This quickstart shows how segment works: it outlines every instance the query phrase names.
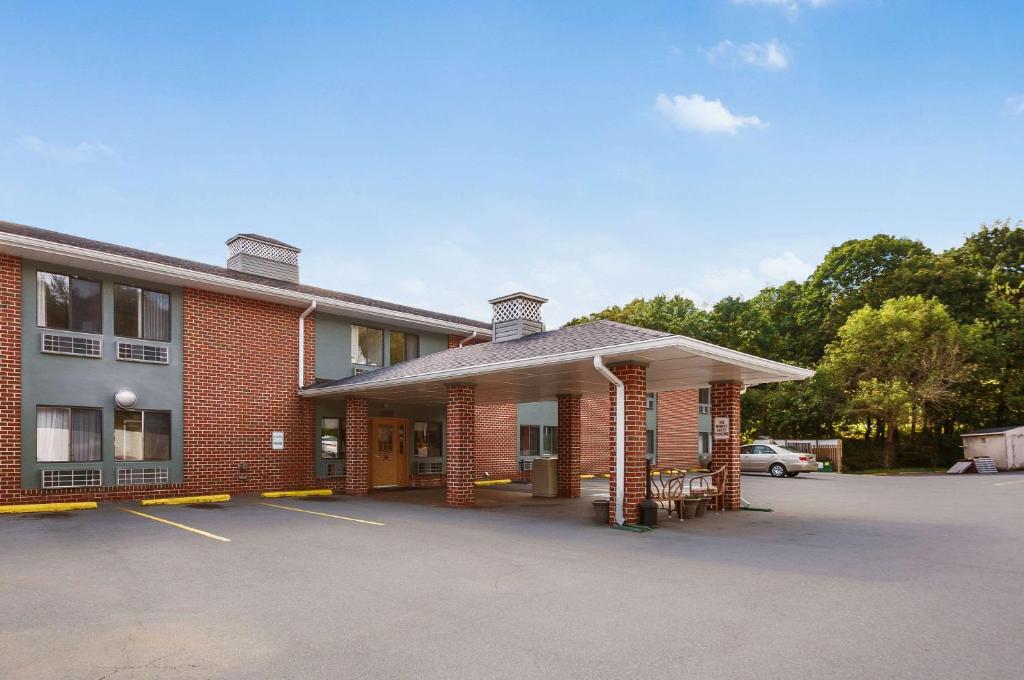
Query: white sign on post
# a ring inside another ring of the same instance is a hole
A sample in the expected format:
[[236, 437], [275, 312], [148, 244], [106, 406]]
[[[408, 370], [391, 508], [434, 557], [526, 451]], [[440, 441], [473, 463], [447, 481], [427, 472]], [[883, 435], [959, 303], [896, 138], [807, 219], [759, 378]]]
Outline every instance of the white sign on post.
[[730, 425], [729, 418], [724, 416], [714, 417], [713, 427], [715, 440], [728, 440], [730, 435]]
[[284, 431], [272, 431], [272, 450], [284, 450]]

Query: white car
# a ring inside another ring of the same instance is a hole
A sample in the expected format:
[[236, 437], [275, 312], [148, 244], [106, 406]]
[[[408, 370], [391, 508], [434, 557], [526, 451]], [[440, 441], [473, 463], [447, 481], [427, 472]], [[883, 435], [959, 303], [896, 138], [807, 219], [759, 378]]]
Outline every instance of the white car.
[[799, 474], [817, 471], [817, 464], [816, 457], [812, 454], [800, 452], [786, 447], [774, 444], [755, 444], [740, 447], [740, 462], [741, 472], [767, 472], [774, 477], [795, 477]]

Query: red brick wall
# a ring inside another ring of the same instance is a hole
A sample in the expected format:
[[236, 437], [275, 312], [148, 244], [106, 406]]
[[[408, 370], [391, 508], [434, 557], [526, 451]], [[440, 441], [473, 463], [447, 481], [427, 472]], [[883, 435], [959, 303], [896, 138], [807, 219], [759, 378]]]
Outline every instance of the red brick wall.
[[518, 479], [517, 447], [518, 407], [514, 404], [476, 404], [474, 411], [475, 416], [474, 453], [474, 476], [479, 479], [484, 478], [485, 471], [494, 479]]
[[614, 407], [616, 400], [616, 386], [609, 383], [609, 402], [614, 406], [608, 410], [608, 450], [608, 471], [610, 475], [609, 496], [613, 503], [609, 518], [610, 524], [615, 522], [614, 501], [618, 484], [622, 484], [624, 489], [623, 512], [626, 524], [636, 524], [639, 518], [638, 503], [644, 498], [646, 473], [645, 459], [646, 439], [646, 366], [626, 363], [613, 365], [608, 368], [624, 383], [625, 400], [624, 417], [625, 432], [624, 473], [622, 481], [615, 478], [616, 456], [616, 415]]
[[711, 383], [712, 418], [728, 417], [730, 426], [728, 439], [715, 439], [712, 444], [712, 469], [716, 469], [723, 465], [727, 466], [727, 473], [724, 497], [723, 496], [724, 510], [738, 510], [740, 505], [740, 461], [739, 457], [741, 420], [740, 407], [740, 396], [741, 384], [732, 382]]
[[675, 467], [687, 469], [698, 467], [698, 447], [697, 442], [698, 420], [698, 390], [682, 390], [659, 393], [657, 397], [657, 463], [659, 467]]
[[484, 342], [489, 342], [490, 340], [486, 338], [478, 337], [467, 341], [468, 336], [450, 335], [448, 337], [448, 349], [458, 348], [460, 344], [464, 341], [466, 346], [483, 343]]
[[582, 397], [580, 414], [581, 426], [581, 472], [588, 474], [608, 474], [609, 438], [609, 403], [607, 395]]
[[452, 384], [447, 386], [447, 427], [446, 504], [453, 506], [463, 506], [472, 505], [474, 501], [474, 445], [475, 395], [473, 386], [464, 384]]
[[0, 504], [16, 501], [20, 493], [21, 337], [21, 280], [22, 270], [20, 258], [0, 254]]

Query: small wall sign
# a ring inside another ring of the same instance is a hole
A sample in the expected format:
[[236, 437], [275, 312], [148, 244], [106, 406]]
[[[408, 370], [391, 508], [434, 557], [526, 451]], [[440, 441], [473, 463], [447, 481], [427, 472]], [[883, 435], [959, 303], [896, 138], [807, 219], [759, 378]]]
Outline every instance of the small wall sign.
[[284, 431], [273, 431], [271, 440], [272, 450], [282, 450], [285, 448], [284, 441]]
[[725, 440], [729, 439], [730, 433], [730, 425], [729, 418], [724, 416], [714, 417], [713, 427], [714, 431], [714, 440]]

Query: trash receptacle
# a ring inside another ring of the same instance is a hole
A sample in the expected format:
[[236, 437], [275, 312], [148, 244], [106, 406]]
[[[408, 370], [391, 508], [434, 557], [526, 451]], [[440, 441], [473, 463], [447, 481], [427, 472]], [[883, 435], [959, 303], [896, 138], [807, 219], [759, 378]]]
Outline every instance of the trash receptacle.
[[557, 458], [553, 457], [543, 457], [543, 456], [534, 460], [532, 468], [532, 496], [550, 498], [557, 497]]

